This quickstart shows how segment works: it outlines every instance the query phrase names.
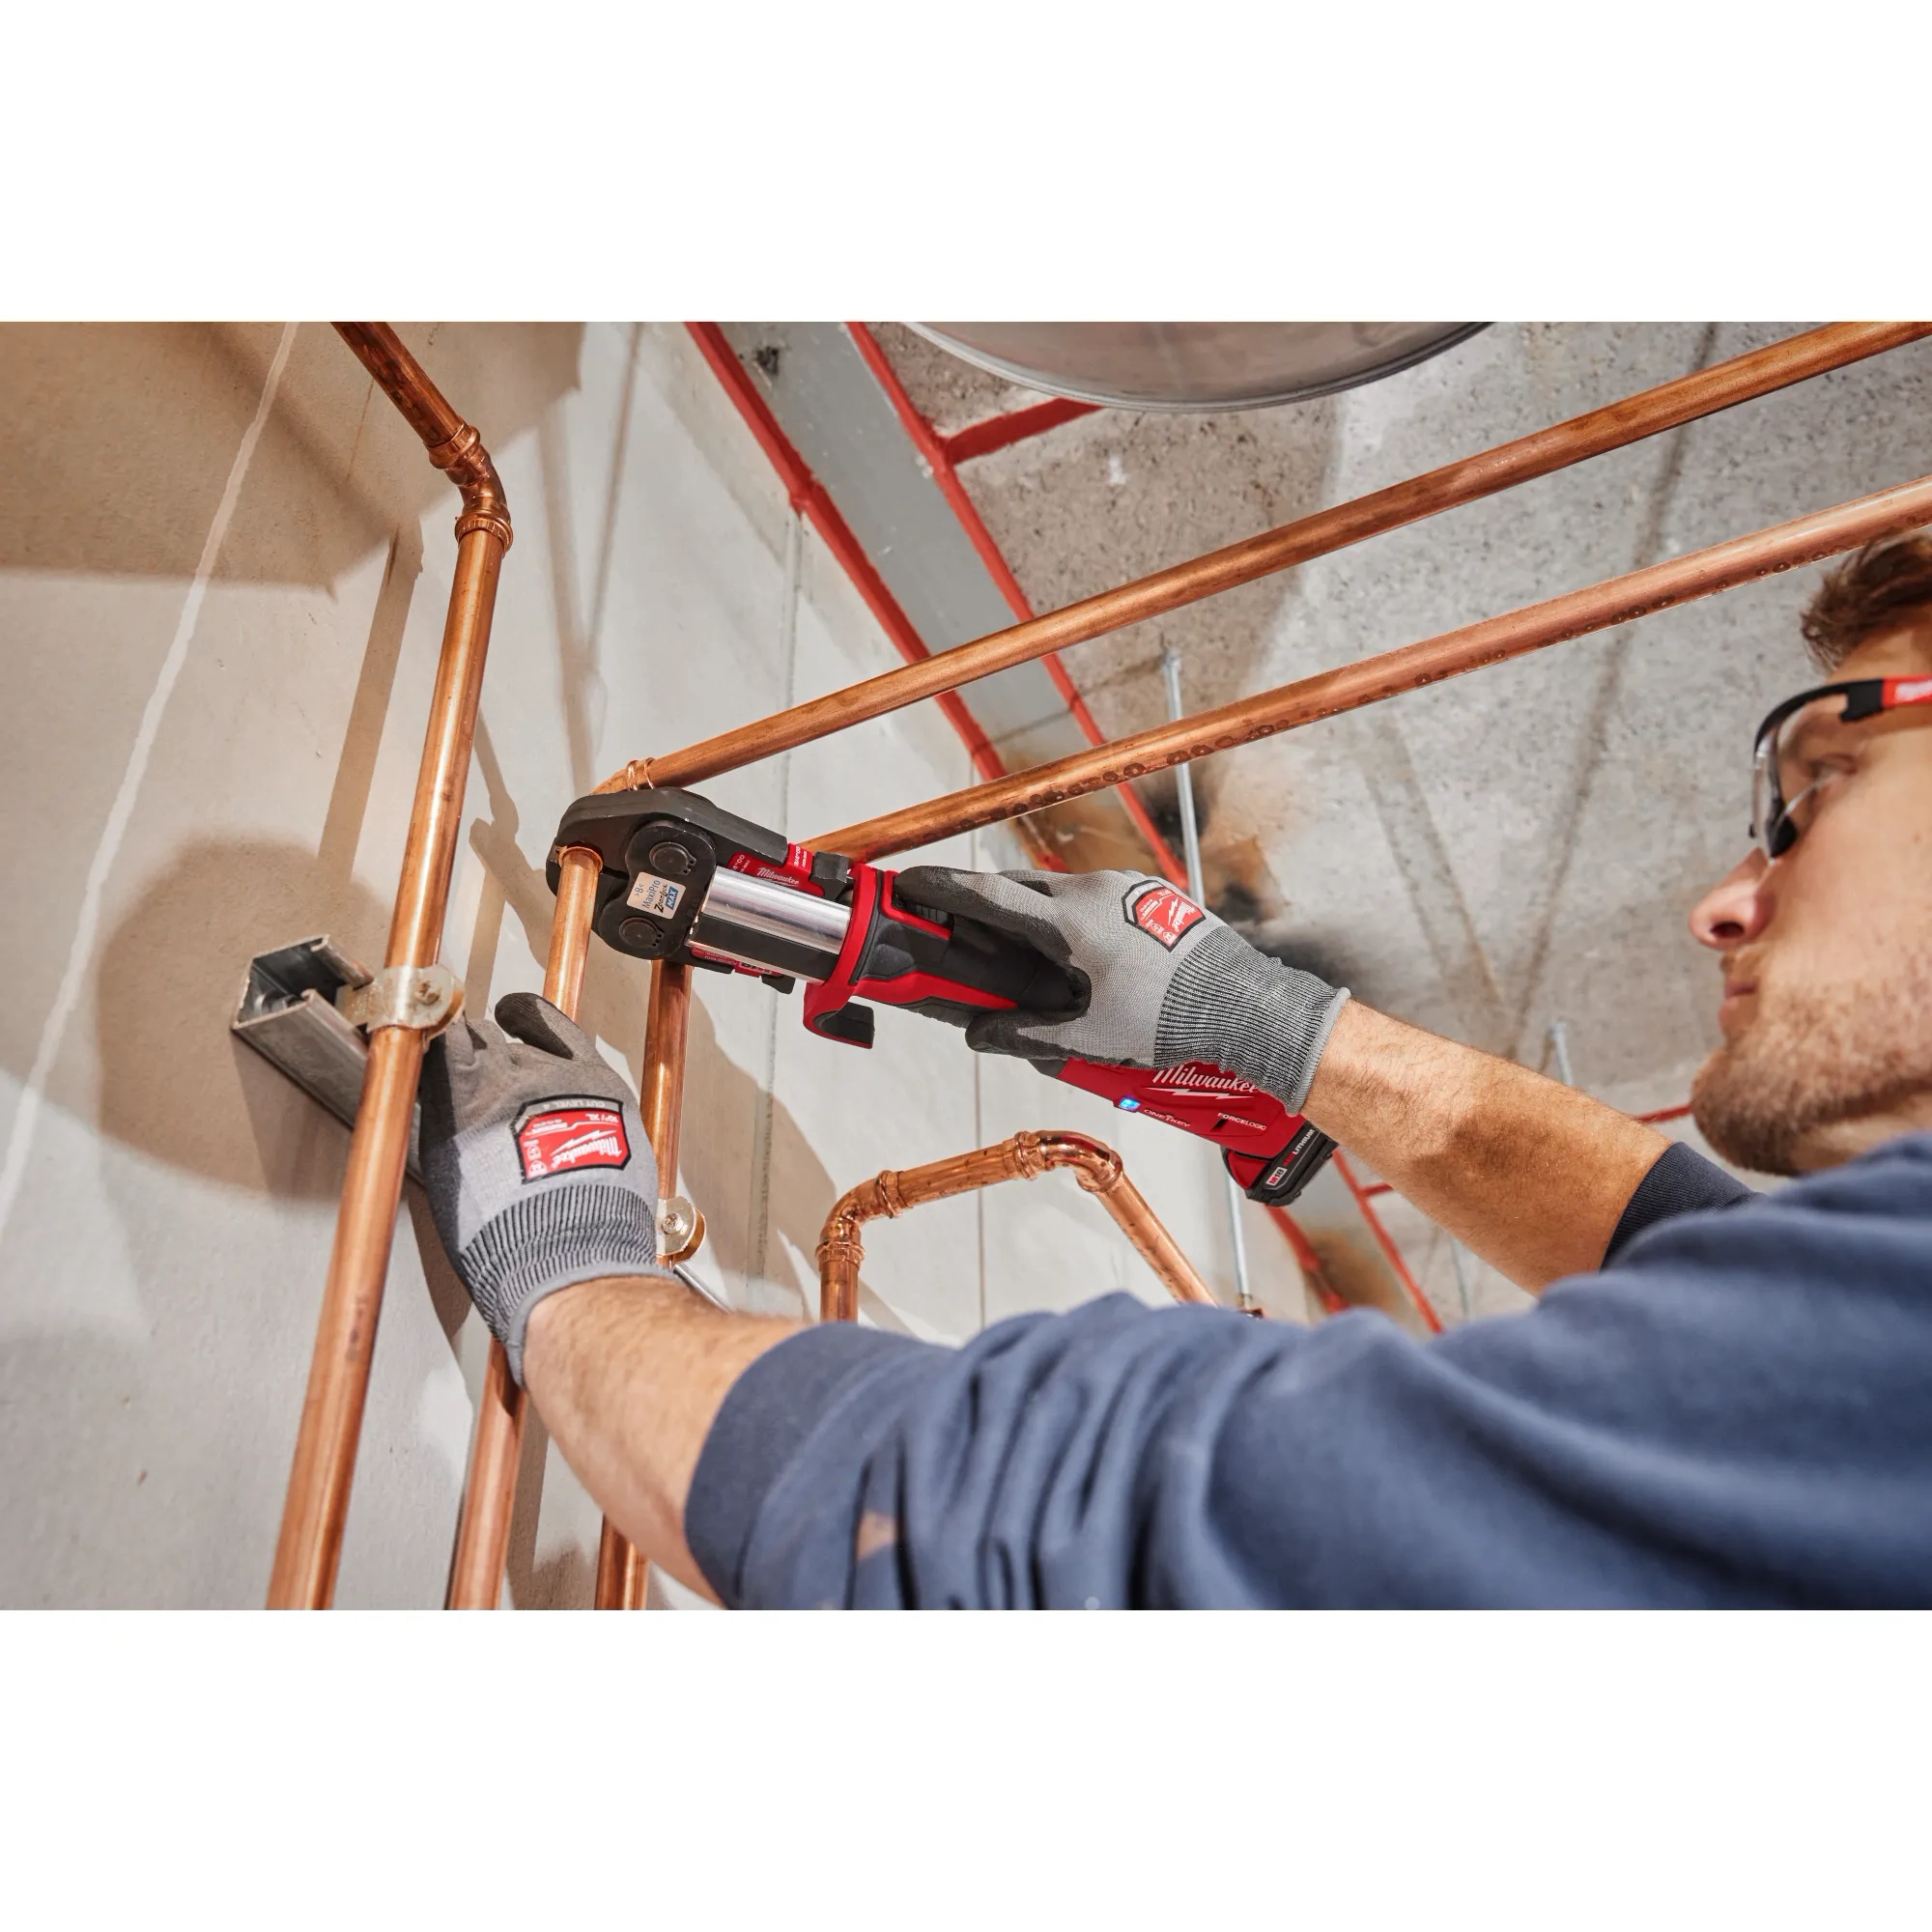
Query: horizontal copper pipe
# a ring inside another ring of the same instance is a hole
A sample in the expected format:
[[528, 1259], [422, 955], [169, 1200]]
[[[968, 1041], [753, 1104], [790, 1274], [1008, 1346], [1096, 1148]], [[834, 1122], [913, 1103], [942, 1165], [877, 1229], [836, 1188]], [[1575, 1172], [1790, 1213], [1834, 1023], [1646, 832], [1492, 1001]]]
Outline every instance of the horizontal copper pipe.
[[[643, 1125], [654, 1153], [661, 1200], [676, 1192], [681, 1117], [690, 999], [690, 968], [660, 961], [653, 969], [640, 1095]], [[641, 1609], [644, 1605], [648, 1576], [647, 1562], [607, 1517], [602, 1528], [593, 1602], [597, 1609]]]
[[1203, 555], [1015, 626], [655, 758], [634, 760], [598, 788], [607, 792], [651, 785], [691, 785], [1020, 664], [1141, 621], [1709, 415], [1931, 334], [1932, 322], [1832, 324], [1690, 374], [1556, 425]]
[[[514, 1380], [502, 1344], [491, 1342], [446, 1603], [450, 1609], [495, 1609], [500, 1601], [526, 1407], [526, 1392]], [[602, 859], [594, 849], [569, 846], [559, 855], [559, 878], [543, 989], [544, 997], [574, 1019], [579, 1009]]]
[[[375, 1029], [348, 1160], [337, 1226], [268, 1599], [270, 1607], [325, 1607], [332, 1600], [425, 1037], [416, 1028]], [[440, 947], [501, 559], [512, 538], [507, 506], [487, 451], [386, 324], [344, 324], [337, 329], [462, 492], [456, 566], [385, 957], [390, 968], [434, 964]]]
[[1883, 492], [1300, 680], [1014, 775], [825, 834], [810, 841], [812, 847], [868, 860], [905, 851], [1183, 762], [1191, 761], [1832, 555], [1932, 522], [1932, 476]]
[[821, 1321], [856, 1321], [859, 1275], [864, 1260], [862, 1228], [867, 1220], [897, 1216], [909, 1208], [1017, 1179], [1032, 1179], [1056, 1168], [1071, 1168], [1082, 1188], [1095, 1195], [1176, 1300], [1215, 1305], [1214, 1296], [1124, 1172], [1121, 1156], [1109, 1147], [1079, 1133], [1021, 1131], [1003, 1143], [907, 1170], [883, 1172], [842, 1195], [827, 1217], [816, 1252], [821, 1277]]

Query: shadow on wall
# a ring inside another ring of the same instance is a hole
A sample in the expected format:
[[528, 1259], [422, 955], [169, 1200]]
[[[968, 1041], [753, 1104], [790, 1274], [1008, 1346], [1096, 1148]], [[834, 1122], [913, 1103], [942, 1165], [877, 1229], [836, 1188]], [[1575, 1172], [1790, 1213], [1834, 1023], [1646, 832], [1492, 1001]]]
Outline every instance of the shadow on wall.
[[99, 953], [97, 980], [98, 1122], [101, 1129], [156, 1159], [232, 1185], [309, 1200], [332, 1194], [339, 1188], [345, 1131], [269, 1064], [228, 1032], [251, 955], [322, 930], [364, 960], [381, 956], [389, 912], [365, 887], [321, 877], [315, 855], [290, 842], [202, 840], [185, 846], [109, 932]]
[[[190, 579], [280, 330], [273, 324], [11, 325], [0, 329], [0, 569]], [[302, 327], [215, 574], [221, 579], [327, 585], [401, 524], [412, 524], [456, 493], [425, 461], [421, 445], [329, 327]], [[400, 332], [454, 405], [496, 450], [537, 424], [555, 399], [577, 387], [582, 327], [575, 324], [400, 325]]]
[[[708, 1233], [697, 1265], [737, 1303], [757, 1312], [817, 1319], [818, 1295], [813, 1257], [820, 1230], [842, 1185], [828, 1172], [789, 1110], [720, 1048], [712, 1020], [700, 1002], [693, 1000], [688, 1039], [684, 1138], [679, 1187], [706, 1209]], [[781, 1002], [776, 1022], [797, 1024], [794, 1000]], [[769, 1106], [769, 1124], [761, 1136], [761, 1113]]]

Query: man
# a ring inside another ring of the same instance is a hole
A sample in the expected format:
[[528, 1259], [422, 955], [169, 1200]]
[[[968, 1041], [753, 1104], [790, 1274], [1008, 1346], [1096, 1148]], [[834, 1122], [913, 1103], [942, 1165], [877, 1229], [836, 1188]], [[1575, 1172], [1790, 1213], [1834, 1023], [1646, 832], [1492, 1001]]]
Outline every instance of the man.
[[[1129, 875], [904, 873], [911, 896], [1019, 931], [1087, 983], [1078, 1013], [987, 1015], [968, 1035], [978, 1049], [1161, 1065], [1208, 1058], [1270, 1088], [1517, 1283], [1548, 1296], [1524, 1318], [1467, 1325], [1423, 1345], [1366, 1312], [1308, 1329], [1110, 1295], [1064, 1315], [1004, 1321], [958, 1350], [844, 1325], [814, 1327], [717, 1312], [652, 1266], [654, 1179], [632, 1096], [583, 1035], [530, 994], [498, 1005], [504, 1028], [463, 1029], [434, 1054], [425, 1079], [424, 1159], [439, 1229], [569, 1463], [622, 1530], [669, 1573], [731, 1605], [946, 1605], [1924, 1604], [1932, 1601], [1932, 540], [1915, 538], [1866, 551], [1831, 575], [1804, 625], [1828, 684], [1774, 712], [1756, 746], [1754, 851], [1693, 910], [1692, 933], [1723, 962], [1722, 1043], [1696, 1077], [1692, 1110], [1713, 1146], [1745, 1167], [1801, 1178], [1760, 1198], [1690, 1151], [1564, 1086], [1400, 1023], [1258, 953], [1208, 915], [1169, 951], [1120, 917]], [[541, 1150], [580, 1128], [605, 1136], [596, 1163], [558, 1172]]]

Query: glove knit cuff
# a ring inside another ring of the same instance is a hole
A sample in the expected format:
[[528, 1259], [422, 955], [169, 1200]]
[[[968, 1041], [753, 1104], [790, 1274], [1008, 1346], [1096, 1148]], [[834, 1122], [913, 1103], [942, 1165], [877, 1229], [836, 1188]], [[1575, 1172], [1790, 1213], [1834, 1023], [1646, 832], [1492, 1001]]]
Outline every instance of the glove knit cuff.
[[489, 1220], [457, 1259], [459, 1271], [492, 1332], [503, 1343], [515, 1379], [523, 1383], [523, 1344], [530, 1311], [544, 1295], [573, 1283], [612, 1275], [650, 1275], [672, 1279], [657, 1263], [657, 1230], [647, 1203], [631, 1188], [577, 1183], [538, 1192]]
[[1327, 1037], [1350, 994], [1313, 974], [1284, 965], [1256, 951], [1231, 929], [1222, 927], [1207, 935], [1178, 968], [1163, 1002], [1156, 1031], [1156, 1065], [1170, 1066], [1197, 1061], [1216, 1065], [1275, 1095], [1293, 1111], [1300, 1112]]

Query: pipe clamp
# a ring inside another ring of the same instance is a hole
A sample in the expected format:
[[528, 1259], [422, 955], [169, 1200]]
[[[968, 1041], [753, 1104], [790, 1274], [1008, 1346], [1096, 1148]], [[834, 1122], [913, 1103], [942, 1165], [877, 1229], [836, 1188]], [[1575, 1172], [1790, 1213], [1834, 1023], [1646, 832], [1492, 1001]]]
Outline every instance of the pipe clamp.
[[705, 1225], [703, 1215], [688, 1199], [674, 1195], [663, 1200], [658, 1209], [657, 1224], [661, 1248], [660, 1260], [663, 1264], [673, 1266], [695, 1254], [704, 1238]]
[[444, 1029], [462, 1009], [463, 988], [451, 971], [440, 963], [412, 967], [390, 967], [378, 972], [364, 984], [341, 986], [335, 996], [335, 1008], [352, 1025], [370, 1031], [386, 1027], [401, 1027], [433, 1035]]

